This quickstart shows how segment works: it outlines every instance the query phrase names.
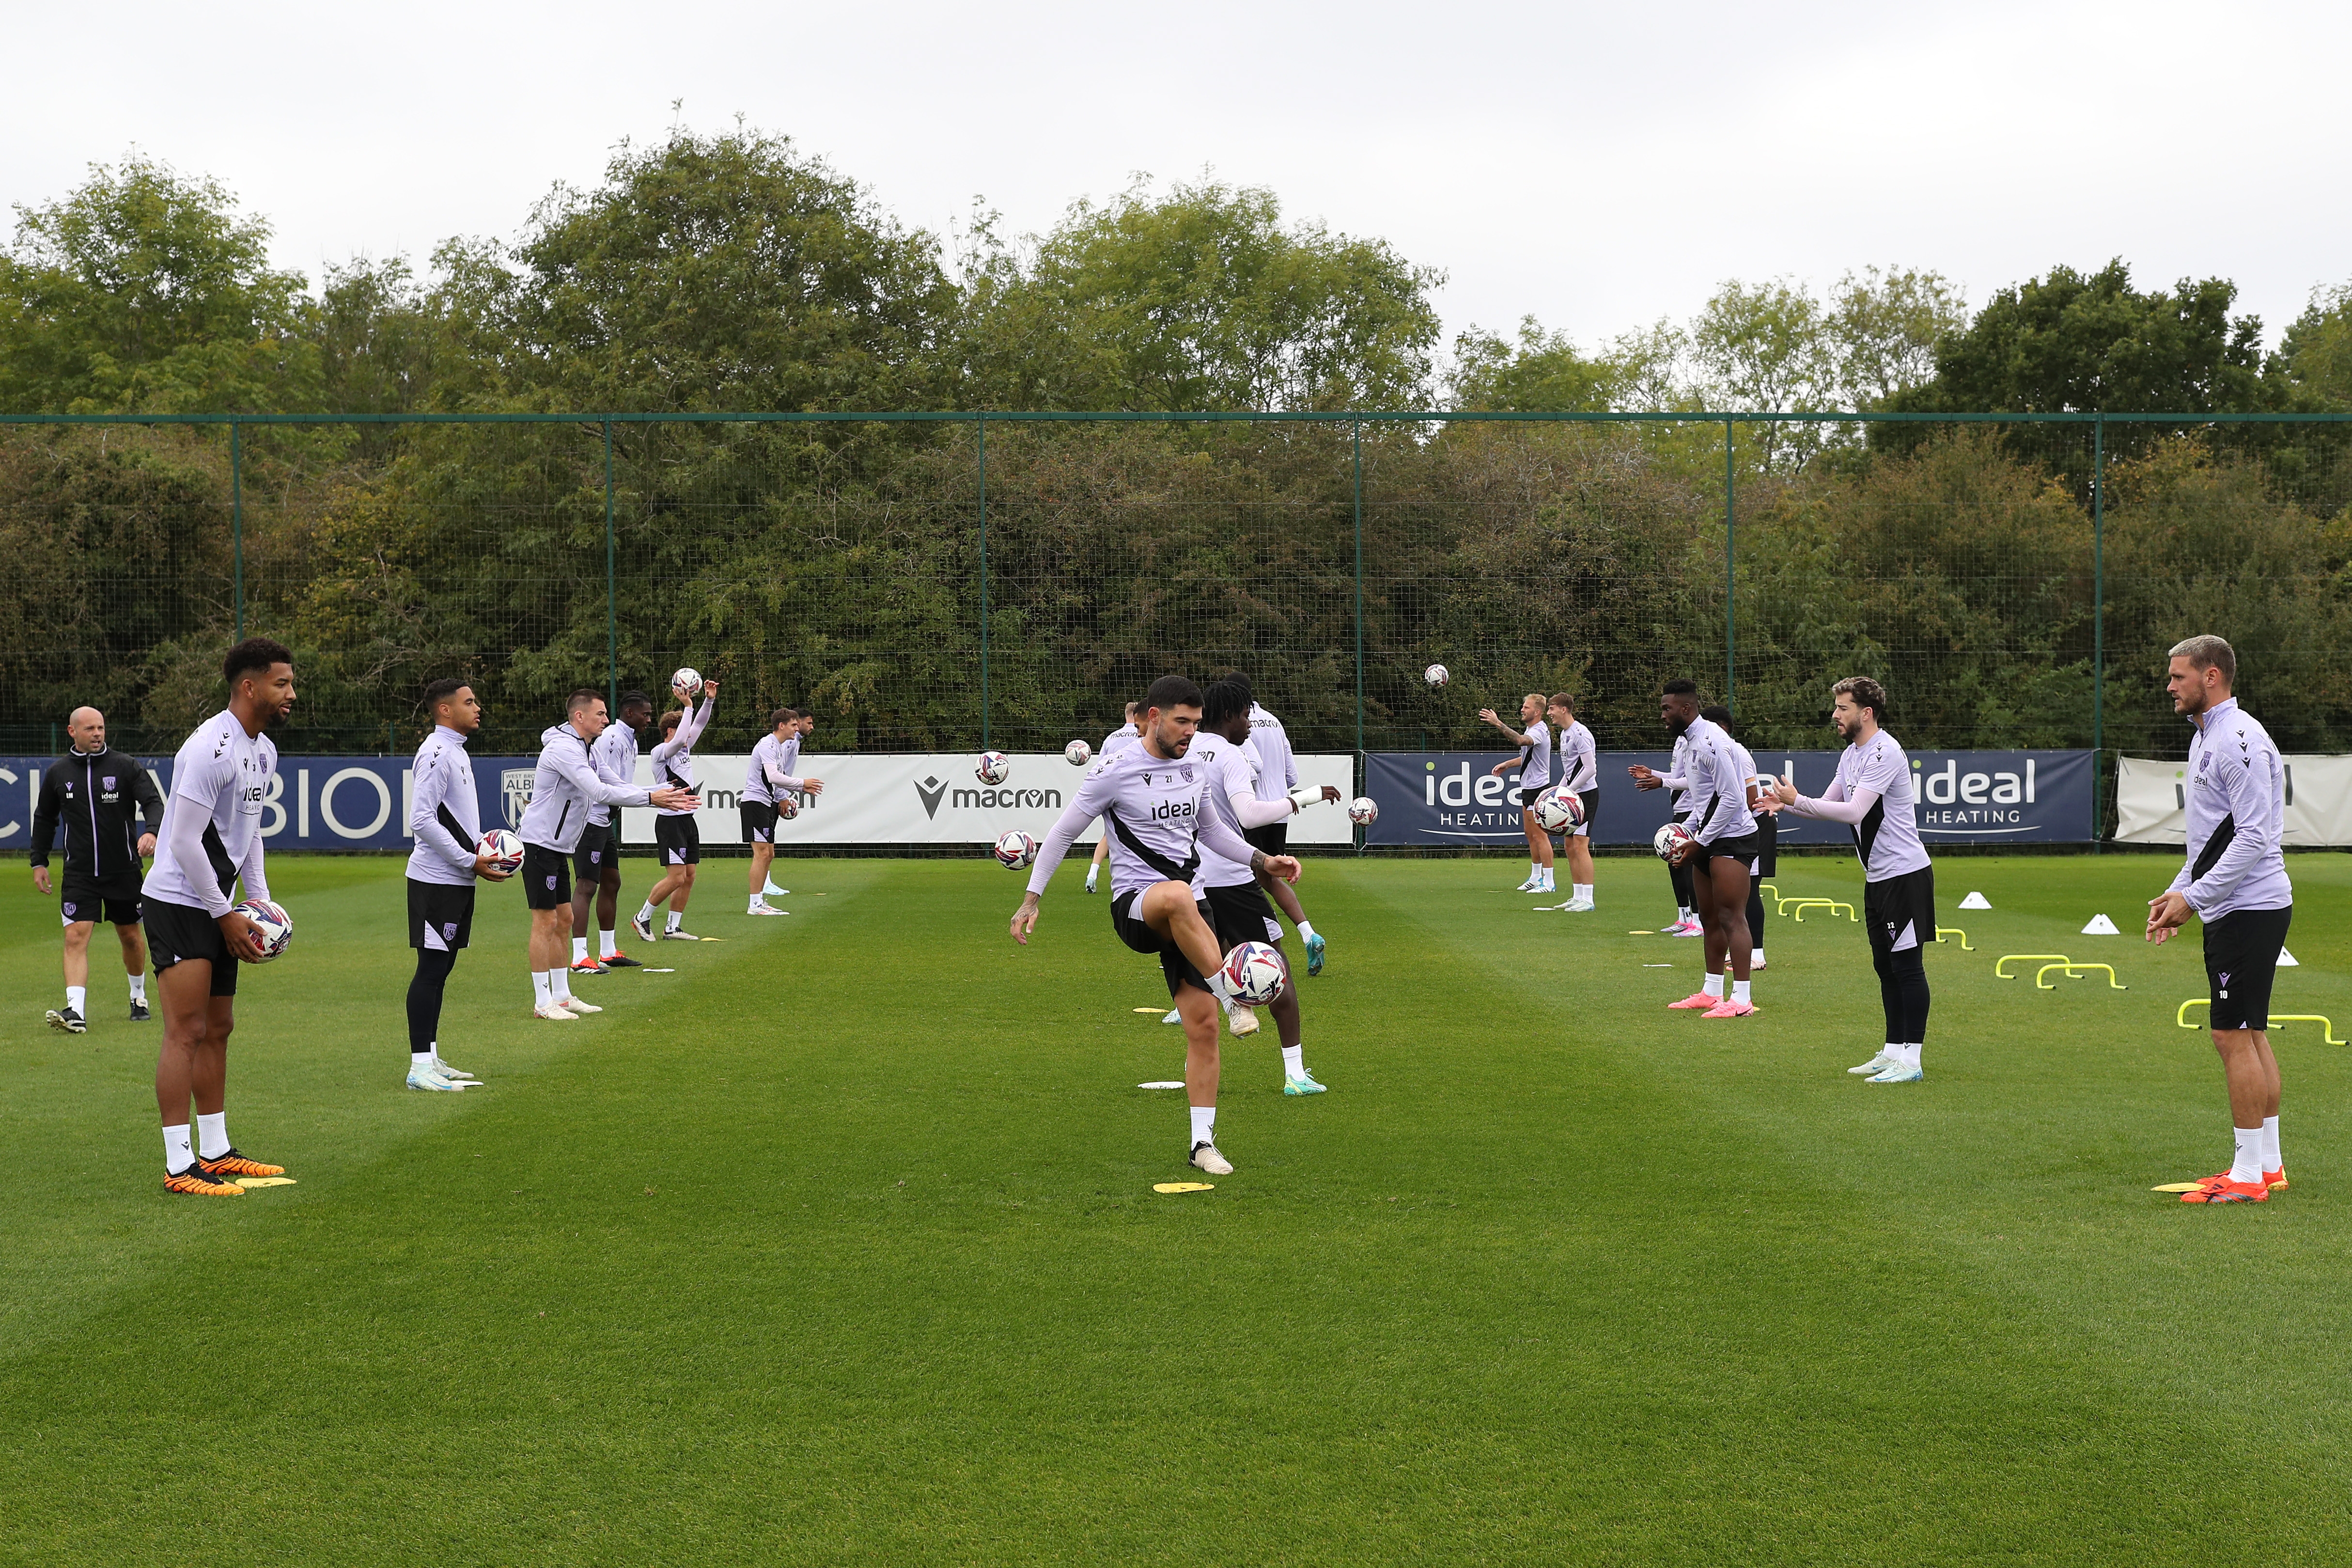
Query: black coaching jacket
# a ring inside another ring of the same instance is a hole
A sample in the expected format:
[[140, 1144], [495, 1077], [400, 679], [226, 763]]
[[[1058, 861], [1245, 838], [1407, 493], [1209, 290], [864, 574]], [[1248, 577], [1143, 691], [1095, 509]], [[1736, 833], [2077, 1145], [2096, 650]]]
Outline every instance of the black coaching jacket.
[[32, 831], [31, 865], [47, 866], [60, 821], [66, 830], [66, 873], [103, 882], [142, 875], [133, 816], [144, 816], [147, 831], [160, 833], [164, 802], [150, 773], [135, 758], [110, 747], [96, 755], [70, 751], [45, 772], [36, 806]]

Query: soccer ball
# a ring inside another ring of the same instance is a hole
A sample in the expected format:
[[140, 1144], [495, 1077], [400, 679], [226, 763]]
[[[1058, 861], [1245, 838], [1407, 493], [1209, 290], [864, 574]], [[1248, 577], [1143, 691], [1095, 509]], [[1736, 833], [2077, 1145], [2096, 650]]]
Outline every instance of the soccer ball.
[[671, 687], [674, 692], [690, 700], [701, 692], [703, 681], [698, 672], [690, 667], [682, 667], [672, 674]]
[[1447, 685], [1450, 679], [1450, 674], [1446, 667], [1441, 664], [1433, 664], [1424, 670], [1424, 680], [1431, 688], [1440, 688]]
[[992, 852], [996, 860], [1008, 870], [1019, 871], [1030, 867], [1034, 862], [1039, 846], [1036, 840], [1027, 832], [1016, 830], [1008, 831], [996, 840]]
[[1576, 792], [1566, 785], [1547, 789], [1531, 807], [1538, 825], [1548, 832], [1558, 833], [1570, 830], [1582, 821], [1584, 805]]
[[1376, 820], [1379, 814], [1379, 805], [1374, 799], [1367, 796], [1358, 798], [1351, 801], [1348, 809], [1348, 814], [1351, 821], [1359, 825], [1369, 825]]
[[1072, 740], [1066, 747], [1064, 754], [1070, 766], [1084, 768], [1091, 759], [1093, 755], [1091, 747], [1084, 739]]
[[1662, 860], [1670, 859], [1685, 845], [1695, 841], [1695, 836], [1682, 824], [1670, 821], [1659, 828], [1654, 837], [1654, 850]]
[[1227, 956], [1223, 967], [1224, 976], [1238, 1001], [1253, 1006], [1265, 1005], [1279, 998], [1286, 986], [1287, 975], [1279, 952], [1268, 944], [1244, 941], [1234, 947]]
[[488, 856], [500, 870], [510, 873], [520, 868], [524, 857], [524, 847], [519, 837], [511, 831], [504, 829], [494, 829], [483, 834], [476, 846], [478, 855]]
[[1011, 759], [1005, 753], [992, 750], [982, 753], [977, 760], [975, 773], [980, 781], [992, 786], [1001, 784], [1010, 776]]
[[282, 955], [290, 944], [292, 933], [290, 918], [280, 905], [268, 900], [249, 899], [236, 904], [235, 912], [244, 915], [254, 926], [262, 937], [263, 946], [261, 956], [257, 958], [241, 958], [243, 962], [260, 963], [268, 962]]
[[775, 802], [775, 808], [779, 821], [790, 821], [797, 817], [801, 810], [800, 804], [787, 795], [779, 796]]

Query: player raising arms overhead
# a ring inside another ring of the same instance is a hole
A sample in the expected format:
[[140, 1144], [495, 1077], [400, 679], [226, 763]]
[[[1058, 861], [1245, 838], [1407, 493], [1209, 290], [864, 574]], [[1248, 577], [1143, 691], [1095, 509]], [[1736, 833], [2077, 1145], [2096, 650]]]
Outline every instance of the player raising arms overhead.
[[[1024, 946], [1038, 922], [1040, 896], [1077, 835], [1099, 816], [1111, 835], [1112, 919], [1117, 935], [1133, 950], [1159, 956], [1171, 995], [1183, 1017], [1188, 1049], [1186, 1079], [1192, 1122], [1190, 1163], [1209, 1174], [1229, 1175], [1233, 1168], [1213, 1143], [1220, 1064], [1217, 1003], [1232, 1000], [1216, 936], [1202, 915], [1191, 885], [1202, 844], [1230, 861], [1294, 882], [1299, 874], [1298, 862], [1286, 856], [1269, 857], [1243, 840], [1203, 800], [1213, 785], [1208, 768], [1185, 760], [1200, 722], [1202, 692], [1192, 680], [1172, 674], [1155, 681], [1146, 694], [1140, 745], [1121, 753], [1086, 780], [1049, 832], [1038, 853], [1024, 896], [1010, 922], [1011, 936]], [[1243, 1007], [1231, 1015], [1236, 1036], [1258, 1028], [1255, 1014]]]
[[[1675, 857], [1691, 866], [1699, 917], [1706, 932], [1706, 978], [1703, 990], [1668, 1006], [1678, 1009], [1701, 1010], [1709, 1019], [1745, 1017], [1756, 1011], [1750, 994], [1751, 940], [1747, 917], [1751, 863], [1759, 851], [1753, 815], [1752, 765], [1744, 772], [1738, 749], [1720, 728], [1701, 716], [1696, 684], [1686, 678], [1668, 681], [1662, 694], [1661, 716], [1671, 732], [1684, 742], [1690, 838]], [[1644, 766], [1632, 768], [1638, 788], [1656, 789], [1666, 780]], [[1727, 963], [1731, 978], [1729, 996], [1725, 994]]]
[[[701, 858], [698, 824], [691, 810], [664, 810], [656, 821], [657, 848], [663, 872], [631, 925], [641, 941], [656, 940], [652, 922], [656, 908], [667, 899], [670, 906], [663, 936], [674, 940], [699, 940], [682, 929], [683, 912], [690, 895]], [[693, 695], [679, 687], [673, 691], [685, 706], [664, 713], [660, 727], [666, 737], [651, 752], [656, 777], [675, 791], [691, 796], [695, 789], [693, 747], [708, 725], [714, 708], [718, 681], [703, 681], [700, 706], [696, 707]]]
[[[238, 1176], [282, 1176], [284, 1167], [251, 1161], [232, 1147], [225, 1126], [226, 1054], [241, 966], [263, 956], [262, 936], [232, 904], [231, 888], [241, 882], [247, 900], [268, 900], [261, 820], [278, 755], [263, 730], [289, 716], [296, 697], [290, 651], [272, 640], [254, 638], [233, 646], [223, 664], [230, 695], [227, 709], [199, 726], [177, 753], [154, 861], [142, 888], [148, 943], [158, 972], [164, 1031], [155, 1078], [166, 1155], [165, 1189], [190, 1196], [242, 1196]], [[191, 1147], [191, 1103], [201, 1144]]]

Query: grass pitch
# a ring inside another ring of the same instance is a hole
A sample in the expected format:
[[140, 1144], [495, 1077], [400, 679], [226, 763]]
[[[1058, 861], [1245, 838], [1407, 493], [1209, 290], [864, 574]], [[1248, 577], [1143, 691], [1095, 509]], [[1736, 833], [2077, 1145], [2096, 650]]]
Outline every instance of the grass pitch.
[[[1696, 986], [1697, 943], [1628, 933], [1668, 915], [1654, 862], [1603, 861], [1598, 915], [1530, 914], [1515, 861], [1310, 862], [1302, 892], [1333, 948], [1327, 975], [1303, 983], [1308, 1060], [1332, 1092], [1286, 1101], [1272, 1045], [1228, 1043], [1220, 1141], [1240, 1169], [1207, 1193], [1154, 1194], [1187, 1170], [1181, 1095], [1133, 1087], [1182, 1072], [1155, 964], [1121, 948], [1068, 868], [1026, 952], [1003, 935], [1019, 884], [989, 862], [788, 862], [789, 921], [740, 917], [741, 862], [709, 865], [692, 927], [727, 942], [640, 951], [676, 970], [583, 982], [608, 1012], [568, 1028], [530, 1019], [520, 894], [491, 890], [452, 985], [442, 1050], [490, 1084], [460, 1097], [403, 1091], [404, 916], [397, 861], [278, 859], [272, 883], [299, 923], [294, 953], [247, 978], [232, 1067], [231, 1134], [300, 1184], [211, 1202], [164, 1196], [151, 1092], [155, 1026], [130, 1026], [101, 932], [89, 1036], [56, 1036], [56, 915], [28, 894], [0, 916], [15, 999], [0, 1027], [0, 1104], [13, 1188], [0, 1228], [0, 1559], [69, 1563], [2278, 1563], [2344, 1560], [2352, 1378], [2344, 1270], [2352, 1228], [2351, 1056], [2304, 1024], [2281, 1030], [2288, 1191], [2263, 1207], [2193, 1209], [2147, 1189], [2227, 1163], [2226, 1106], [2210, 1046], [2173, 1015], [2203, 985], [2195, 946], [2076, 935], [2099, 912], [2132, 932], [2171, 862], [2115, 857], [1942, 862], [1937, 906], [1976, 949], [1937, 946], [1925, 1084], [1867, 1088], [1843, 1071], [1878, 1044], [1876, 994], [1858, 925], [1774, 918], [1754, 1020], [1710, 1023], [1662, 1007]], [[2276, 1005], [2352, 1026], [2345, 859], [2294, 859], [2300, 904]], [[1999, 955], [2039, 950], [2114, 963], [2127, 987], [1992, 978]], [[1855, 896], [1852, 861], [1791, 860], [1781, 891]]]

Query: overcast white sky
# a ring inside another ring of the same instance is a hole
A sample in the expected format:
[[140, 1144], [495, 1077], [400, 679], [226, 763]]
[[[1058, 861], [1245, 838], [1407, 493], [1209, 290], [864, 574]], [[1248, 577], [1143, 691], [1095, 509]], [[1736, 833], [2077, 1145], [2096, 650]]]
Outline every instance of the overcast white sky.
[[687, 124], [718, 130], [740, 115], [824, 155], [908, 223], [943, 232], [982, 196], [1019, 233], [1046, 226], [1073, 197], [1114, 192], [1136, 171], [1271, 186], [1292, 214], [1390, 239], [1414, 261], [1444, 267], [1446, 327], [1507, 326], [1529, 311], [1588, 344], [1664, 316], [1687, 317], [1721, 278], [1790, 276], [1822, 286], [1869, 262], [1938, 268], [1971, 298], [2061, 262], [2089, 267], [2120, 254], [2145, 287], [2185, 275], [2233, 277], [2274, 340], [2315, 284], [2352, 279], [2352, 208], [2341, 112], [2352, 8], [2337, 4], [1722, 5], [1487, 4], [1467, 7], [1202, 3], [1183, 5], [683, 4], [419, 0], [396, 7], [121, 0], [106, 8], [25, 7], [8, 24], [16, 68], [0, 100], [0, 201], [43, 203], [132, 146], [224, 182], [276, 225], [278, 259], [310, 275], [352, 253], [425, 255], [453, 233], [509, 235], [554, 181], [593, 182], [616, 141], [659, 137], [680, 99]]

